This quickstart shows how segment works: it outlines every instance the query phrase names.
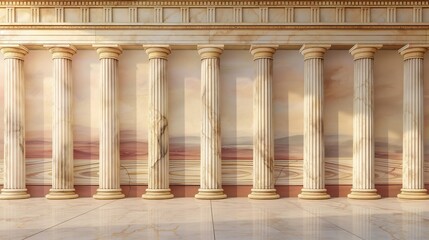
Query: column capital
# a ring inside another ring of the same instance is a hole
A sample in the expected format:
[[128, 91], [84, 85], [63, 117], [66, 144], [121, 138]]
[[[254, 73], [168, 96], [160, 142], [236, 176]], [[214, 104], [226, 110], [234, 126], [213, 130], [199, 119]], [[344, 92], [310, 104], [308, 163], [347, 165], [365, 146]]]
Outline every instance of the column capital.
[[112, 45], [93, 45], [93, 47], [97, 49], [97, 51], [100, 60], [103, 59], [113, 59], [117, 60], [122, 52], [122, 48], [118, 45], [114, 45], [116, 44]]
[[383, 46], [384, 45], [378, 44], [355, 44], [349, 51], [352, 56], [353, 54], [354, 60], [356, 60], [365, 58], [369, 58], [372, 59], [374, 56], [375, 52]]
[[276, 50], [279, 46], [277, 45], [251, 45], [250, 51], [253, 56], [253, 60], [259, 59], [262, 58], [267, 58], [272, 59], [274, 54]]
[[77, 52], [77, 49], [72, 45], [44, 45], [45, 48], [48, 48], [52, 55], [52, 59], [59, 59], [57, 58], [67, 59], [71, 60], [72, 56]]
[[28, 52], [29, 51], [25, 46], [16, 44], [17, 45], [0, 45], [0, 47], [1, 51], [4, 56], [5, 59], [12, 58], [22, 60], [24, 59], [24, 57]]
[[168, 55], [172, 52], [171, 51], [170, 45], [143, 45], [143, 47], [145, 50], [149, 58], [150, 59], [154, 59], [158, 58], [167, 59]]
[[332, 46], [328, 44], [304, 44], [299, 51], [304, 56], [304, 60], [315, 58], [319, 58], [323, 59], [325, 52]]
[[224, 45], [198, 45], [197, 48], [199, 55], [200, 53], [201, 59], [212, 58], [219, 58], [223, 51], [224, 47]]
[[406, 45], [397, 51], [403, 56], [404, 60], [404, 61], [409, 59], [418, 58], [424, 58], [424, 55], [427, 50], [429, 47], [429, 45], [416, 45], [408, 44]]

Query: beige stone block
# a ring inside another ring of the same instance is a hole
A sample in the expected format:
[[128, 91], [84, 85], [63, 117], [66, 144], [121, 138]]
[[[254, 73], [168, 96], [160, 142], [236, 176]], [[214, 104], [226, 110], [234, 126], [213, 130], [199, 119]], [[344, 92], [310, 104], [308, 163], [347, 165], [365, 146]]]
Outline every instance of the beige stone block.
[[207, 9], [205, 8], [190, 8], [189, 11], [190, 22], [193, 23], [206, 23], [207, 21]]
[[233, 9], [231, 8], [216, 8], [216, 22], [220, 23], [233, 22], [234, 22], [234, 16]]
[[396, 21], [400, 23], [412, 23], [413, 21], [413, 8], [397, 8], [396, 13]]
[[259, 21], [259, 8], [244, 8], [242, 9], [243, 17], [243, 22], [256, 23], [260, 22]]
[[429, 8], [423, 8], [422, 10], [423, 18], [423, 22], [428, 23], [429, 21]]
[[118, 23], [123, 23], [130, 22], [129, 15], [129, 9], [127, 8], [114, 8], [112, 9], [113, 13], [113, 22]]
[[336, 22], [336, 9], [334, 8], [321, 8], [320, 11], [320, 18], [321, 22], [326, 23], [331, 23]]
[[18, 8], [16, 9], [15, 10], [15, 21], [19, 23], [31, 23], [32, 16], [30, 8]]
[[285, 22], [285, 8], [269, 8], [268, 12], [269, 14], [269, 22], [272, 23], [281, 23]]
[[5, 8], [0, 8], [0, 23], [2, 23], [6, 22], [6, 18], [7, 12]]
[[101, 8], [90, 8], [90, 22], [93, 23], [97, 23], [104, 22], [103, 13], [103, 9]]
[[181, 21], [181, 12], [180, 8], [164, 8], [163, 11], [163, 22], [168, 23], [180, 23]]
[[51, 23], [56, 22], [55, 8], [40, 8], [40, 22], [45, 23]]
[[137, 13], [138, 11], [138, 22], [143, 23], [153, 23], [154, 21], [154, 9], [152, 8], [138, 8]]
[[311, 15], [310, 8], [295, 8], [294, 12], [295, 18], [294, 16], [294, 21], [298, 23], [307, 23], [311, 22]]
[[345, 11], [345, 21], [350, 23], [351, 22], [356, 23], [360, 23], [361, 21], [361, 9], [359, 8], [346, 8]]
[[81, 22], [81, 10], [78, 8], [65, 8], [64, 11], [65, 22], [70, 23], [77, 23]]
[[371, 8], [370, 12], [371, 16], [370, 17], [370, 21], [373, 23], [385, 23], [387, 18], [387, 9], [385, 8]]

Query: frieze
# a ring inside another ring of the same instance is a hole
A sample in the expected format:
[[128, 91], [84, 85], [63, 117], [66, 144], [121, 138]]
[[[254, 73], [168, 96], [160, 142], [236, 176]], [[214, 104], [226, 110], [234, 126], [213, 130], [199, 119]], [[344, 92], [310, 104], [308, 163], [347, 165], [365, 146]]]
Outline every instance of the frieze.
[[412, 4], [404, 5], [400, 2], [395, 2], [389, 5], [369, 5], [348, 5], [344, 3], [340, 5], [326, 5], [317, 2], [313, 5], [305, 5], [298, 2], [294, 5], [290, 5], [291, 2], [280, 2], [270, 5], [264, 2], [259, 5], [245, 4], [250, 2], [243, 2], [239, 6], [234, 4], [226, 5], [209, 4], [205, 5], [197, 5], [202, 2], [187, 2], [187, 5], [183, 5], [184, 2], [153, 2], [153, 5], [147, 5], [152, 2], [127, 2], [107, 2], [87, 2], [70, 4], [74, 2], [58, 2], [58, 6], [50, 2], [35, 2], [31, 5], [23, 5], [24, 2], [15, 2], [20, 4], [13, 5], [11, 1], [6, 7], [1, 7], [5, 2], [0, 3], [0, 25], [37, 25], [64, 23], [68, 27], [79, 25], [98, 25], [102, 24], [109, 25], [127, 25], [131, 24], [138, 25], [156, 24], [163, 25], [210, 25], [214, 24], [235, 25], [257, 24], [262, 25], [360, 25], [412, 25], [429, 24], [429, 5], [422, 2], [412, 2]]

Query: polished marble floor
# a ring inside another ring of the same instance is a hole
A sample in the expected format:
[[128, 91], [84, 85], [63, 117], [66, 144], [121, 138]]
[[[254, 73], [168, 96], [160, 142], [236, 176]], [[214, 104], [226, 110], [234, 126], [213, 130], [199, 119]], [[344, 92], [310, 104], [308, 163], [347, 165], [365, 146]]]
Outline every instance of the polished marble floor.
[[244, 198], [231, 198], [223, 200], [209, 201], [190, 198], [179, 198], [157, 201], [138, 198], [129, 198], [118, 200], [95, 200], [91, 198], [81, 198], [73, 200], [47, 200], [43, 198], [33, 198], [25, 200], [0, 201], [0, 239], [145, 239], [149, 240], [160, 239], [270, 239], [397, 239], [429, 239], [429, 201], [407, 201], [394, 198], [387, 198], [373, 201], [351, 200], [344, 198], [335, 198], [328, 200], [300, 200], [296, 198], [287, 198], [261, 201]]

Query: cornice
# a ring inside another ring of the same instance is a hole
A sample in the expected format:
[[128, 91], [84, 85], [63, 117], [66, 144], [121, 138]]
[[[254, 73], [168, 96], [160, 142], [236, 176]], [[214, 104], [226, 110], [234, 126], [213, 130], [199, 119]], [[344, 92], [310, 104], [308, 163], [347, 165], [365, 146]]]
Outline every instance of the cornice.
[[63, 25], [59, 24], [31, 25], [20, 25], [0, 24], [0, 28], [3, 30], [18, 30], [22, 29], [49, 30], [59, 30], [63, 29], [72, 30], [77, 30], [81, 29], [86, 30], [429, 30], [429, 24], [411, 25], [406, 24], [396, 25], [379, 25], [375, 24], [371, 25], [356, 25], [352, 24], [348, 25], [273, 25], [216, 25], [171, 25], [167, 24], [159, 25], [111, 25], [107, 24], [91, 25]]
[[313, 6], [317, 7], [330, 6], [352, 6], [356, 7], [375, 6], [429, 6], [429, 1], [411, 1], [407, 0], [399, 1], [324, 1], [308, 1], [304, 0], [300, 1], [218, 1], [213, 1], [1, 1], [0, 6], [16, 7], [35, 6], [57, 7], [60, 6], [100, 6], [104, 7], [113, 6], [124, 6], [128, 7], [135, 6]]

